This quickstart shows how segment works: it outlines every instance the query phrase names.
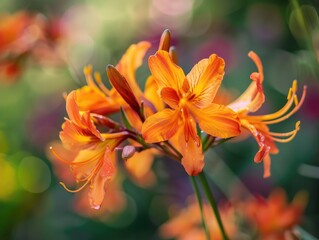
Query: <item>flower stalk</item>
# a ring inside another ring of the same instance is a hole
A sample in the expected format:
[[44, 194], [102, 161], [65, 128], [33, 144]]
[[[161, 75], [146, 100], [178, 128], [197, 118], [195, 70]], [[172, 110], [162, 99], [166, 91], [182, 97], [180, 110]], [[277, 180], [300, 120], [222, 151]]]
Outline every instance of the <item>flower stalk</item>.
[[216, 219], [222, 234], [223, 238], [223, 240], [229, 240], [224, 227], [222, 221], [218, 208], [217, 204], [211, 191], [210, 190], [205, 174], [203, 172], [199, 174], [198, 177], [199, 178], [205, 193], [208, 201], [209, 201], [211, 207], [214, 212]]
[[192, 176], [190, 176], [191, 181], [194, 191], [196, 195], [196, 197], [199, 207], [201, 215], [201, 219], [203, 228], [205, 232], [206, 239], [209, 240], [210, 240], [210, 236], [209, 231], [205, 222], [205, 218], [203, 208], [203, 203], [202, 199], [198, 185], [196, 181], [196, 178]]

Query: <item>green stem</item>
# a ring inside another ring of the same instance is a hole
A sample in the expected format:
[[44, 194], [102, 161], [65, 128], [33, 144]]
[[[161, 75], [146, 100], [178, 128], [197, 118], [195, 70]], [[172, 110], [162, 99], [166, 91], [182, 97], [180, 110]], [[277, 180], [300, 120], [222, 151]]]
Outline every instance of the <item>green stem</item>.
[[223, 240], [229, 240], [229, 238], [228, 238], [223, 225], [219, 212], [218, 207], [211, 191], [210, 190], [207, 180], [205, 176], [204, 172], [203, 172], [198, 175], [198, 176], [201, 182], [207, 198], [213, 210], [218, 224], [222, 234], [223, 238]]
[[165, 143], [169, 148], [173, 150], [173, 151], [176, 155], [178, 158], [182, 159], [183, 156], [182, 155], [169, 141], [166, 141]]
[[293, 0], [291, 1], [296, 14], [296, 17], [301, 29], [302, 29], [304, 36], [306, 40], [306, 44], [309, 50], [310, 50], [314, 47], [312, 47], [311, 39], [311, 35], [308, 29], [302, 12], [299, 4], [298, 0]]
[[213, 144], [216, 138], [212, 136], [208, 135], [208, 138], [206, 138], [204, 144], [203, 142], [203, 146], [202, 148], [204, 153], [212, 144]]
[[190, 176], [190, 177], [194, 191], [196, 195], [200, 210], [201, 215], [202, 225], [205, 231], [206, 239], [209, 240], [210, 238], [209, 231], [206, 225], [205, 220], [203, 209], [202, 198], [200, 194], [199, 188], [197, 184], [196, 180], [194, 176]]

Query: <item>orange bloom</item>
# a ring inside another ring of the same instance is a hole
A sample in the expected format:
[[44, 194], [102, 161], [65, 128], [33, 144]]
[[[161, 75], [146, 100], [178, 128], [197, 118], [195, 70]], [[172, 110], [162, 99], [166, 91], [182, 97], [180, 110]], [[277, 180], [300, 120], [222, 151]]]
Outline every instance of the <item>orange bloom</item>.
[[[172, 238], [179, 240], [190, 240], [194, 239], [199, 240], [203, 240], [207, 239], [201, 221], [201, 215], [199, 207], [197, 201], [191, 201], [188, 206], [184, 208], [178, 213], [160, 227], [159, 232], [162, 237], [171, 239]], [[223, 240], [222, 234], [214, 214], [210, 206], [204, 203], [203, 209], [206, 225], [210, 235], [210, 239]], [[234, 209], [230, 207], [224, 208], [219, 208], [220, 214], [226, 231], [228, 236], [232, 239], [236, 236], [237, 231], [235, 218]]]
[[178, 134], [183, 157], [181, 162], [189, 175], [196, 175], [201, 172], [204, 166], [204, 157], [201, 148], [201, 142], [200, 138], [197, 134], [196, 121], [202, 130], [208, 134], [218, 137], [226, 138], [238, 135], [240, 131], [239, 123], [234, 112], [225, 106], [212, 103], [223, 78], [224, 72], [224, 60], [218, 57], [214, 54], [208, 59], [204, 59], [194, 66], [190, 73], [186, 76], [181, 68], [173, 62], [168, 52], [160, 50], [154, 55], [149, 58], [149, 66], [152, 74], [158, 86], [158, 92], [163, 100], [169, 107], [147, 118], [143, 125], [142, 132], [144, 139], [149, 143], [169, 140], [176, 134]]
[[[121, 107], [127, 106], [127, 104], [119, 94], [115, 88], [109, 89], [103, 84], [101, 77], [98, 73], [94, 74], [95, 78], [95, 82], [92, 76], [92, 68], [93, 67], [89, 66], [84, 69], [84, 73], [87, 81], [87, 85], [77, 90], [77, 100], [79, 107], [81, 111], [88, 111], [104, 115], [119, 111]], [[117, 65], [116, 68], [119, 72], [126, 80], [137, 98], [142, 98], [143, 94], [137, 83], [135, 76], [136, 69], [140, 67], [142, 63], [143, 58], [146, 52], [150, 48], [150, 43], [146, 42], [140, 42], [130, 46]]]
[[[299, 102], [296, 94], [297, 90], [297, 81], [294, 81], [289, 91], [286, 104], [278, 111], [274, 113], [265, 115], [249, 115], [250, 112], [255, 112], [261, 107], [264, 102], [265, 98], [262, 86], [263, 79], [264, 79], [262, 63], [259, 58], [254, 52], [250, 52], [249, 56], [255, 63], [257, 65], [258, 71], [251, 74], [250, 78], [253, 81], [242, 95], [228, 106], [230, 108], [237, 112], [239, 118], [242, 126], [250, 132], [256, 140], [259, 146], [259, 149], [254, 158], [255, 163], [264, 162], [264, 177], [270, 176], [270, 165], [271, 163], [270, 154], [277, 154], [279, 151], [275, 143], [275, 142], [279, 142], [283, 143], [291, 141], [296, 135], [300, 128], [299, 129], [300, 121], [297, 122], [294, 130], [284, 133], [276, 133], [270, 131], [268, 125], [278, 123], [288, 118], [300, 108], [304, 101], [306, 93], [306, 87], [303, 88], [303, 93]], [[293, 107], [292, 110], [288, 111]]]
[[[74, 208], [76, 212], [80, 214], [88, 217], [97, 218], [104, 221], [109, 219], [114, 214], [118, 214], [122, 212], [125, 208], [127, 200], [125, 194], [122, 189], [122, 185], [123, 177], [121, 174], [116, 174], [112, 180], [107, 185], [105, 189], [107, 196], [101, 204], [101, 208], [97, 211], [93, 209], [90, 204], [87, 200], [87, 195], [89, 194], [90, 188], [83, 189], [79, 194], [75, 196], [73, 203]], [[70, 169], [65, 167], [65, 162], [60, 160], [62, 155], [64, 159], [74, 159], [78, 153], [75, 151], [71, 151], [66, 149], [62, 146], [61, 142], [52, 142], [51, 145], [54, 150], [60, 154], [58, 159], [50, 150], [47, 155], [53, 166], [53, 169], [57, 177], [66, 184], [70, 185], [75, 183], [75, 179], [70, 173]]]
[[[158, 96], [154, 97], [156, 92], [156, 84], [153, 78], [149, 77], [146, 83], [144, 94], [139, 87], [135, 75], [136, 70], [142, 63], [143, 58], [146, 52], [150, 48], [150, 43], [144, 41], [130, 46], [119, 62], [115, 67], [109, 66], [107, 70], [108, 76], [113, 88], [109, 89], [103, 84], [100, 74], [94, 72], [94, 79], [93, 79], [91, 66], [84, 68], [84, 73], [87, 81], [87, 85], [77, 90], [77, 98], [76, 100], [80, 110], [103, 115], [107, 115], [118, 111], [122, 108], [132, 126], [140, 133], [142, 126], [142, 120], [137, 113], [141, 108], [140, 103], [143, 102], [144, 106], [144, 112], [145, 116], [151, 115], [159, 109], [163, 108], [163, 104], [161, 100]], [[150, 185], [155, 181], [155, 176], [150, 169], [152, 165], [155, 152], [151, 150], [144, 150], [143, 152], [137, 153], [130, 159], [126, 162], [126, 166], [135, 181], [140, 184], [146, 179]], [[137, 157], [139, 161], [134, 161]]]
[[243, 202], [241, 206], [238, 209], [241, 213], [252, 225], [256, 227], [259, 234], [263, 240], [277, 240], [286, 239], [284, 235], [288, 235], [288, 231], [292, 233], [293, 229], [296, 225], [300, 223], [302, 215], [305, 205], [307, 201], [307, 195], [301, 192], [296, 196], [291, 204], [288, 204], [284, 190], [276, 190], [270, 195], [268, 199], [260, 199], [253, 198], [247, 201]]
[[19, 39], [22, 35], [25, 29], [28, 25], [29, 24], [31, 19], [29, 15], [25, 12], [18, 12], [12, 15], [2, 15], [0, 18], [0, 52], [4, 50], [9, 47], [13, 43]]
[[94, 124], [90, 113], [88, 112], [80, 113], [76, 101], [76, 92], [74, 91], [68, 94], [66, 108], [70, 119], [67, 119], [62, 126], [62, 130], [60, 133], [60, 137], [62, 142], [72, 156], [75, 152], [75, 156], [72, 161], [65, 160], [69, 156], [61, 156], [62, 152], [59, 154], [52, 149], [52, 153], [59, 159], [70, 166], [75, 178], [77, 182], [82, 182], [83, 184], [78, 190], [70, 190], [62, 183], [61, 183], [69, 192], [77, 192], [84, 188], [90, 182], [89, 200], [92, 208], [98, 209], [103, 200], [105, 191], [104, 188], [106, 183], [111, 180], [115, 173], [115, 168], [114, 164], [115, 158], [113, 151], [119, 144], [127, 138], [127, 132], [109, 133], [100, 133]]

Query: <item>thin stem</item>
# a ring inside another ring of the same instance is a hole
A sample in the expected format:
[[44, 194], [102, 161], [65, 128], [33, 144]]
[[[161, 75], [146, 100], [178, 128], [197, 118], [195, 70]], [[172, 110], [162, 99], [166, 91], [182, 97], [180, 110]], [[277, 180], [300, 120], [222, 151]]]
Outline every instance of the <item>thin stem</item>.
[[177, 156], [178, 156], [181, 160], [183, 156], [182, 155], [169, 141], [167, 141], [165, 142], [168, 147], [174, 151]]
[[200, 194], [199, 188], [197, 184], [196, 180], [194, 176], [190, 176], [190, 177], [194, 191], [196, 195], [200, 210], [201, 215], [202, 225], [205, 231], [206, 239], [209, 240], [210, 238], [209, 231], [206, 225], [205, 220], [203, 209], [202, 198]]
[[226, 233], [221, 219], [217, 205], [212, 193], [210, 190], [207, 180], [205, 176], [204, 172], [203, 172], [198, 175], [198, 176], [201, 182], [207, 198], [213, 210], [218, 224], [222, 234], [223, 238], [223, 240], [229, 240]]
[[209, 137], [205, 139], [205, 143], [204, 141], [203, 147], [202, 147], [204, 152], [213, 144], [216, 138], [210, 135], [209, 136]]
[[178, 161], [176, 162], [181, 162], [181, 158], [178, 154], [178, 156], [173, 153], [164, 145], [163, 145], [156, 143], [146, 143], [141, 135], [131, 130], [127, 129], [127, 132], [129, 132], [129, 138], [130, 138], [135, 141], [142, 145], [144, 149], [147, 149], [154, 148], [160, 151], [168, 156], [174, 160]]

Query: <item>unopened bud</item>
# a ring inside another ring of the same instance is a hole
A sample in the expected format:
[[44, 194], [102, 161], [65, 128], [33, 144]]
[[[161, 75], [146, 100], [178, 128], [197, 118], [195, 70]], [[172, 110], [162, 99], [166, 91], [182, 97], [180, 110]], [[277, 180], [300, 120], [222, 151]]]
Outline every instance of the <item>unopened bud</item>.
[[170, 46], [169, 53], [169, 54], [172, 60], [175, 64], [178, 64], [178, 56], [176, 50], [174, 46], [172, 46], [171, 48]]
[[163, 50], [168, 52], [170, 47], [170, 33], [168, 29], [167, 29], [163, 31], [160, 41], [159, 46], [159, 50]]
[[127, 160], [132, 157], [135, 153], [136, 152], [136, 148], [135, 147], [131, 145], [128, 145], [124, 147], [122, 151], [122, 158], [123, 160]]

